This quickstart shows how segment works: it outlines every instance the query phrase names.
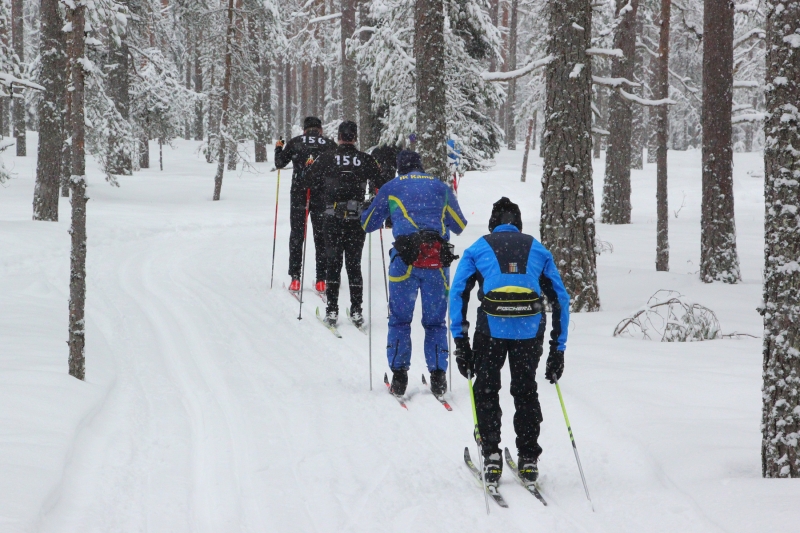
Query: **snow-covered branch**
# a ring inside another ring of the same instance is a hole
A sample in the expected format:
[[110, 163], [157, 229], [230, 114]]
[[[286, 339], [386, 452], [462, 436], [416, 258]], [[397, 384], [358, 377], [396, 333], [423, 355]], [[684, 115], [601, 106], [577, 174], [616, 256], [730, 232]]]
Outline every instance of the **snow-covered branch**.
[[622, 50], [618, 48], [610, 49], [591, 47], [586, 50], [586, 55], [599, 56], [609, 56], [623, 58], [624, 56]]
[[342, 14], [340, 13], [335, 13], [327, 15], [326, 15], [313, 18], [308, 21], [309, 25], [310, 24], [331, 20], [341, 18]]
[[732, 117], [731, 122], [733, 124], [748, 122], [754, 122], [763, 120], [767, 117], [766, 113], [755, 112], [753, 113], [742, 114]]
[[677, 102], [673, 100], [668, 98], [657, 100], [653, 100], [642, 98], [636, 95], [629, 93], [624, 90], [620, 88], [619, 92], [622, 97], [628, 100], [647, 106], [675, 105]]
[[592, 76], [592, 80], [594, 84], [602, 85], [616, 88], [625, 85], [632, 87], [641, 87], [640, 83], [633, 82], [625, 78], [620, 77], [616, 78], [595, 76]]
[[503, 72], [485, 72], [481, 73], [481, 77], [486, 81], [498, 82], [511, 80], [519, 78], [537, 69], [545, 66], [553, 60], [553, 56], [547, 56], [544, 58], [536, 60], [521, 68], [513, 71]]
[[754, 37], [761, 39], [765, 39], [765, 30], [758, 28], [754, 28], [734, 40], [733, 44], [733, 48], [735, 49]]
[[733, 84], [733, 88], [758, 88], [760, 85], [758, 81], [752, 80], [748, 80], [738, 81], [734, 80]]
[[10, 88], [14, 85], [20, 86], [37, 90], [43, 91], [46, 89], [40, 85], [30, 81], [19, 78], [11, 74], [3, 72], [0, 72], [0, 83], [2, 86]]

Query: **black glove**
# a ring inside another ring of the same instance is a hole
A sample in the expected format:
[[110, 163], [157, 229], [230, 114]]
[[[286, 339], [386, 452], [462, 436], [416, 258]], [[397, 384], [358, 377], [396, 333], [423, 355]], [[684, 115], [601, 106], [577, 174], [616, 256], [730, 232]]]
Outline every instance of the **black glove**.
[[551, 350], [546, 363], [545, 375], [546, 379], [550, 381], [551, 385], [560, 379], [563, 373], [564, 367], [564, 352], [560, 350]]
[[470, 345], [469, 338], [465, 336], [466, 337], [454, 338], [456, 362], [460, 373], [466, 378], [470, 375], [474, 377], [474, 355]]
[[387, 217], [384, 223], [384, 227], [387, 229], [392, 229], [393, 225], [392, 220], [390, 215], [389, 217]]

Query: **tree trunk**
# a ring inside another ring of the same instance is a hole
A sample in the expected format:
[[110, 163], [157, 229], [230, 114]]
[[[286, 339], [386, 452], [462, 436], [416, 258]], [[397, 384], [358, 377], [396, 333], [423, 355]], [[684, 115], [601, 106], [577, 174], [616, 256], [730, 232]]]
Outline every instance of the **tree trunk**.
[[[200, 60], [200, 55], [199, 46], [194, 46], [194, 89], [197, 94], [202, 94], [203, 90], [203, 72]], [[202, 141], [204, 136], [204, 107], [202, 101], [198, 101], [195, 105], [194, 138], [198, 141]], [[202, 38], [202, 32], [198, 31], [197, 37], [198, 45]]]
[[354, 58], [347, 54], [346, 47], [347, 40], [351, 38], [356, 29], [356, 14], [357, 0], [341, 0], [342, 11], [342, 15], [340, 23], [341, 29], [341, 83], [342, 105], [342, 116], [343, 120], [351, 120], [355, 121], [357, 118], [357, 72]]
[[309, 62], [304, 61], [301, 68], [300, 75], [301, 76], [300, 83], [301, 90], [300, 91], [300, 117], [301, 121], [311, 114], [311, 68]]
[[445, 55], [444, 40], [444, 9], [442, 0], [415, 0], [415, 22], [414, 53], [416, 61], [416, 118], [417, 150], [421, 156], [423, 165], [428, 173], [444, 181], [449, 181], [446, 145], [446, 92], [444, 76], [445, 67], [444, 60]]
[[[372, 96], [371, 85], [359, 72], [359, 91], [358, 95], [360, 148], [365, 151], [377, 145], [379, 134], [379, 121], [372, 107]], [[359, 4], [359, 26], [372, 26], [374, 22], [368, 18], [369, 10], [369, 3], [362, 0]], [[370, 34], [366, 32], [361, 32], [359, 38], [362, 43], [369, 39]]]
[[284, 75], [284, 66], [282, 60], [276, 60], [275, 79], [275, 83], [277, 94], [277, 108], [275, 111], [275, 134], [278, 139], [284, 137], [284, 125], [285, 117], [284, 106], [285, 108], [284, 99], [285, 90]]
[[[69, 197], [70, 193], [70, 178], [72, 171], [72, 92], [67, 88], [63, 91], [65, 112], [64, 119], [64, 132], [65, 138], [61, 150], [61, 197]], [[65, 32], [64, 36], [67, 54], [67, 61], [64, 74], [66, 81], [71, 85], [71, 68], [69, 60], [72, 45], [71, 34]], [[67, 20], [70, 16], [69, 11], [67, 13]]]
[[[753, 152], [753, 142], [756, 129], [756, 123], [751, 122], [746, 125], [745, 130], [745, 152]], [[758, 100], [758, 96], [754, 95], [751, 100], [751, 104], [754, 110], [758, 109], [757, 108]]]
[[150, 168], [149, 138], [146, 134], [142, 133], [139, 140], [139, 167], [142, 169], [146, 169]]
[[86, 218], [85, 135], [84, 93], [84, 72], [80, 59], [85, 55], [85, 16], [86, 8], [84, 4], [77, 4], [77, 8], [69, 10], [72, 26], [69, 60], [70, 60], [72, 99], [71, 119], [72, 139], [72, 174], [70, 180], [71, 190], [72, 223], [70, 228], [71, 242], [71, 257], [69, 316], [69, 374], [81, 380], [85, 380], [85, 309], [87, 241]]
[[528, 165], [528, 160], [531, 147], [531, 141], [533, 136], [534, 124], [534, 118], [530, 118], [528, 122], [527, 132], [525, 140], [525, 148], [523, 157], [523, 161], [521, 178], [521, 182], [526, 182], [527, 169]]
[[42, 0], [41, 5], [40, 51], [41, 63], [41, 72], [39, 83], [46, 88], [38, 105], [39, 136], [36, 181], [33, 202], [33, 220], [58, 221], [59, 194], [62, 172], [62, 149], [65, 138], [64, 109], [64, 95], [67, 83], [65, 75], [67, 66], [64, 33], [60, 30], [64, 25], [59, 9], [59, 0]]
[[[631, 169], [642, 170], [644, 163], [643, 152], [645, 145], [646, 128], [645, 121], [645, 106], [639, 105], [632, 105], [632, 112], [631, 164], [630, 164]], [[639, 49], [635, 49], [635, 56], [632, 81], [643, 83], [645, 78], [644, 63], [644, 53]], [[647, 15], [647, 10], [643, 8], [642, 12], [637, 10], [636, 25], [636, 36], [642, 36], [644, 31], [644, 21]], [[635, 89], [635, 94], [644, 97], [644, 87]]]
[[[13, 97], [13, 109], [14, 135], [16, 139], [16, 155], [19, 157], [26, 156], [26, 116], [25, 101], [23, 97], [21, 88], [14, 87], [14, 94], [19, 96]], [[25, 61], [24, 52], [24, 29], [23, 0], [12, 0], [11, 4], [12, 10], [12, 42], [13, 50], [22, 64]]]
[[701, 245], [700, 279], [704, 282], [722, 281], [728, 283], [737, 283], [740, 278], [739, 261], [736, 246], [732, 168], [732, 110], [734, 7], [730, 0], [705, 0], [703, 45], [702, 174]]
[[267, 162], [267, 145], [269, 144], [272, 127], [271, 90], [271, 70], [268, 58], [258, 57], [258, 65], [260, 86], [257, 91], [255, 105], [254, 119], [255, 123], [255, 131], [254, 156], [256, 162]]
[[[516, 112], [516, 78], [508, 81], [508, 93], [506, 103], [505, 131], [508, 150], [516, 150], [516, 126], [515, 122]], [[511, 0], [511, 6], [509, 36], [509, 43], [507, 55], [507, 71], [512, 71], [516, 69], [517, 32], [518, 20], [518, 0]]]
[[284, 135], [287, 142], [292, 136], [292, 100], [293, 88], [291, 71], [291, 67], [289, 63], [286, 63], [284, 69], [284, 95], [285, 99], [284, 118]]
[[531, 141], [530, 150], [535, 150], [537, 146], [537, 120], [538, 110], [534, 110], [532, 121], [532, 134]]
[[[567, 0], [550, 4], [548, 53], [554, 57], [546, 69], [547, 106], [545, 114], [544, 163], [542, 182], [541, 241], [552, 253], [571, 298], [571, 310], [576, 311], [598, 311], [600, 306], [597, 284], [595, 241], [594, 199], [592, 181], [591, 129], [592, 68], [591, 59], [585, 52], [590, 46], [592, 13], [590, 0]], [[576, 31], [573, 24], [581, 26], [584, 31]]]
[[767, 117], [765, 125], [765, 233], [764, 306], [762, 312], [764, 319], [762, 413], [762, 476], [769, 478], [800, 478], [800, 397], [797, 392], [800, 387], [800, 272], [797, 261], [800, 256], [800, 219], [798, 212], [800, 165], [800, 113], [797, 106], [800, 101], [800, 44], [797, 31], [800, 26], [800, 0], [767, 5], [766, 51], [766, 105]]
[[[109, 62], [115, 65], [108, 75], [108, 93], [116, 108], [124, 120], [128, 121], [130, 117], [130, 103], [128, 69], [129, 54], [126, 34], [118, 47], [113, 39], [109, 39]], [[127, 175], [132, 174], [132, 161], [124, 138], [119, 138], [112, 134], [109, 138], [108, 153], [108, 172], [112, 174]]]
[[[499, 10], [500, 0], [489, 0], [489, 15], [493, 26], [499, 27]], [[497, 61], [497, 56], [492, 52], [489, 59], [489, 72], [495, 72], [498, 70]], [[499, 109], [489, 109], [488, 113], [491, 119], [499, 123]]]
[[[610, 95], [609, 105], [610, 109], [608, 142], [601, 214], [601, 222], [609, 224], [629, 224], [631, 220], [631, 185], [630, 176], [631, 154], [632, 118], [631, 102], [621, 96], [619, 92], [615, 91]], [[614, 57], [612, 61], [612, 77], [632, 79], [635, 60], [635, 34], [638, 0], [616, 0], [616, 15], [621, 18], [615, 34], [614, 47], [622, 50], [624, 57], [620, 58]], [[628, 8], [624, 14], [619, 13], [623, 7]]]
[[[657, 134], [657, 234], [656, 265], [656, 271], [669, 271], [668, 202], [667, 147], [669, 130], [668, 125], [668, 106], [662, 105], [651, 109], [656, 116]], [[666, 99], [669, 95], [669, 52], [671, 0], [661, 0], [659, 48], [658, 49], [659, 56], [656, 66], [656, 76], [658, 83], [654, 89], [656, 99]]]
[[220, 200], [222, 182], [225, 168], [226, 140], [228, 124], [228, 113], [230, 104], [230, 100], [232, 69], [232, 47], [234, 35], [234, 0], [229, 0], [227, 11], [227, 22], [225, 48], [225, 73], [224, 71], [221, 111], [217, 168], [213, 198], [214, 202]]

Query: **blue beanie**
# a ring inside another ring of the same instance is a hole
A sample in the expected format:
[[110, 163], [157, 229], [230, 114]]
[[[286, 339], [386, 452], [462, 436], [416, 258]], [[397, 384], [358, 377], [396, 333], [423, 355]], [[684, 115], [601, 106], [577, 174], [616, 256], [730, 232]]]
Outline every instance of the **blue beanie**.
[[404, 175], [409, 173], [414, 170], [424, 172], [424, 168], [423, 168], [420, 155], [416, 152], [409, 150], [402, 150], [397, 156], [397, 169], [398, 175]]

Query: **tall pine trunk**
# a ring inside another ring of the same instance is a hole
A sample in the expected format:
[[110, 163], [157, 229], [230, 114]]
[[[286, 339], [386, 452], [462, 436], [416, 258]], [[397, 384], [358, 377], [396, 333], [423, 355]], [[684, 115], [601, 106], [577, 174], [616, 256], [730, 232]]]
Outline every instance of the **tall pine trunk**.
[[[546, 76], [547, 101], [545, 114], [544, 165], [542, 181], [541, 240], [552, 253], [571, 298], [571, 309], [575, 311], [598, 311], [600, 306], [597, 284], [595, 241], [594, 199], [592, 181], [591, 126], [592, 75], [591, 60], [586, 51], [590, 46], [592, 14], [590, 0], [566, 0], [550, 4], [548, 54], [555, 58], [547, 65]], [[576, 31], [572, 24], [578, 24], [584, 31]]]
[[[200, 47], [199, 45], [202, 40], [202, 31], [199, 29], [196, 35], [197, 42], [194, 47], [194, 56], [193, 60], [194, 70], [194, 89], [197, 94], [202, 94], [203, 90], [203, 74], [202, 65], [200, 59]], [[198, 141], [202, 141], [204, 136], [204, 106], [202, 100], [198, 100], [195, 105], [194, 135], [194, 139]]]
[[225, 167], [226, 141], [228, 122], [228, 113], [230, 104], [230, 100], [232, 69], [232, 48], [234, 36], [234, 0], [228, 0], [225, 48], [225, 72], [224, 72], [218, 147], [218, 152], [217, 171], [215, 177], [215, 182], [213, 200], [218, 201], [220, 197], [223, 178]]
[[[108, 92], [122, 118], [127, 122], [130, 117], [130, 101], [128, 71], [129, 54], [126, 34], [122, 39], [118, 47], [113, 38], [109, 40], [109, 58], [114, 67], [108, 74]], [[130, 175], [132, 171], [132, 161], [129, 151], [129, 147], [125, 145], [126, 140], [111, 134], [109, 138], [108, 153], [108, 170], [111, 174]]]
[[[13, 110], [14, 136], [16, 139], [16, 155], [19, 157], [26, 156], [26, 116], [25, 100], [22, 96], [22, 89], [14, 87]], [[25, 62], [24, 51], [24, 29], [23, 0], [12, 0], [11, 4], [12, 10], [12, 44], [13, 50], [21, 63]]]
[[66, 71], [67, 65], [64, 33], [62, 29], [64, 23], [59, 11], [59, 0], [41, 0], [40, 52], [41, 66], [40, 84], [46, 88], [38, 105], [39, 136], [36, 181], [33, 202], [33, 220], [58, 221], [59, 194], [62, 172], [62, 151], [65, 138], [64, 109], [64, 94], [66, 90]]
[[356, 29], [356, 14], [357, 0], [341, 0], [342, 11], [342, 15], [340, 23], [341, 33], [341, 41], [340, 45], [341, 57], [341, 83], [342, 119], [356, 121], [357, 119], [357, 72], [354, 58], [347, 53], [346, 46], [347, 40], [351, 38]]
[[733, 70], [734, 6], [730, 0], [705, 0], [703, 44], [702, 169], [701, 248], [700, 279], [705, 282], [721, 281], [735, 284], [740, 278], [739, 261], [736, 246], [732, 168], [732, 104]]
[[447, 164], [445, 107], [446, 103], [446, 92], [444, 76], [445, 65], [444, 28], [444, 9], [442, 0], [415, 0], [415, 24], [414, 53], [416, 61], [416, 118], [417, 150], [421, 156], [423, 165], [428, 173], [444, 181], [449, 181]]
[[797, 261], [800, 256], [800, 137], [800, 36], [797, 32], [800, 27], [800, 0], [788, 0], [767, 5], [766, 109], [768, 114], [765, 125], [765, 262], [763, 295], [764, 337], [763, 346], [762, 473], [764, 477], [800, 478], [800, 340], [800, 268]]
[[[526, 137], [525, 140], [525, 148], [523, 158], [522, 170], [521, 177], [521, 182], [526, 182], [527, 170], [528, 164], [528, 160], [531, 147], [531, 143], [534, 132], [534, 117], [528, 120]], [[534, 115], [535, 118], [535, 112]]]
[[[505, 131], [506, 135], [507, 149], [512, 150], [516, 150], [516, 126], [515, 122], [516, 114], [516, 79], [511, 79], [508, 83], [508, 92], [505, 110]], [[510, 12], [510, 22], [507, 58], [506, 62], [508, 71], [512, 71], [516, 69], [516, 56], [518, 25], [518, 0], [511, 0]]]
[[[668, 206], [668, 187], [667, 158], [668, 126], [668, 108], [665, 104], [652, 109], [656, 116], [657, 136], [657, 232], [656, 271], [669, 271]], [[659, 57], [656, 66], [656, 73], [657, 85], [655, 89], [656, 99], [666, 99], [669, 95], [669, 51], [671, 0], [661, 0], [659, 45], [658, 50]]]
[[[615, 90], [610, 97], [609, 129], [601, 219], [603, 223], [614, 224], [629, 224], [631, 220], [631, 173], [632, 103]], [[616, 15], [621, 18], [614, 38], [614, 47], [622, 50], [624, 57], [614, 57], [612, 61], [612, 77], [632, 80], [635, 61], [636, 16], [638, 8], [638, 0], [616, 0]]]
[[85, 18], [86, 6], [82, 3], [69, 10], [72, 26], [69, 58], [70, 62], [72, 98], [71, 111], [72, 153], [72, 174], [70, 178], [72, 218], [70, 232], [71, 238], [69, 320], [69, 374], [81, 380], [85, 379], [85, 307], [87, 236], [86, 229], [86, 206], [85, 145], [84, 80], [84, 73], [81, 61], [85, 53]]

